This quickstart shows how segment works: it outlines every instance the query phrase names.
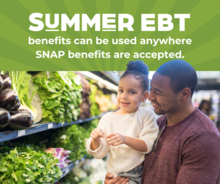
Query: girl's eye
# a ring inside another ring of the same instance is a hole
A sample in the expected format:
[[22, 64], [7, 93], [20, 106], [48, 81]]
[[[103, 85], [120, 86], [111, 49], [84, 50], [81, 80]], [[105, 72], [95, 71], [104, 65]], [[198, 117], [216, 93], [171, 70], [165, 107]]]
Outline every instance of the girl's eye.
[[135, 92], [134, 91], [130, 91], [131, 94], [135, 94]]
[[121, 93], [124, 91], [122, 90], [117, 90]]

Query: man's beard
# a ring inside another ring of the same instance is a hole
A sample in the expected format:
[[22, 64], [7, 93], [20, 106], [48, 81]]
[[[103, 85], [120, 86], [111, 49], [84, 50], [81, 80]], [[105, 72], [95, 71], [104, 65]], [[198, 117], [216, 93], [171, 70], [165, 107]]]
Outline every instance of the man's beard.
[[155, 110], [154, 108], [154, 112], [158, 115], [163, 115], [167, 113], [161, 109], [157, 109]]

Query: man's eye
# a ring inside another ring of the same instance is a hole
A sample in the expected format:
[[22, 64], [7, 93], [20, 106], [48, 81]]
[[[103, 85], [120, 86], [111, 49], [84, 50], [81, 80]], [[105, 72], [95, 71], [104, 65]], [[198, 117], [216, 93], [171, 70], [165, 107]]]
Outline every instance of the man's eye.
[[160, 92], [156, 91], [154, 92], [159, 95], [160, 95]]

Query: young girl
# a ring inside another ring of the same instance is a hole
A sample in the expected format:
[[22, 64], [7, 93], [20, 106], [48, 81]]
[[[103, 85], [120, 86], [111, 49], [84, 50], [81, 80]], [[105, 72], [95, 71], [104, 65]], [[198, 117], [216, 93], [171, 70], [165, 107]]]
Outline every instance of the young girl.
[[148, 67], [141, 61], [132, 61], [127, 65], [127, 69], [120, 79], [118, 88], [117, 101], [121, 109], [116, 112], [109, 112], [102, 117], [97, 128], [92, 131], [86, 146], [88, 153], [96, 158], [100, 159], [104, 157], [109, 153], [109, 156], [106, 167], [108, 172], [113, 174], [115, 178], [117, 176], [129, 177], [129, 184], [135, 183], [139, 184], [141, 183], [142, 169], [142, 164], [144, 160], [144, 154], [147, 154], [151, 152], [153, 144], [157, 137], [159, 130], [155, 118], [154, 112], [145, 107], [140, 107], [141, 103], [147, 99], [148, 95]]

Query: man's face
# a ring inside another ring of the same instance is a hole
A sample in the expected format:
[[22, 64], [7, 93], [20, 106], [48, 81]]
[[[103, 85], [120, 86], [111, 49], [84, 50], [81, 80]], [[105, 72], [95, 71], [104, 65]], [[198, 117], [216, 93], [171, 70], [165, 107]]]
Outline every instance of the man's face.
[[151, 102], [153, 106], [154, 110], [156, 114], [160, 115], [168, 113], [172, 113], [176, 111], [178, 108], [178, 103], [177, 94], [173, 92], [169, 85], [170, 81], [170, 78], [166, 76], [163, 76], [158, 73], [155, 73], [153, 76], [151, 83], [151, 87], [150, 94], [148, 98]]

